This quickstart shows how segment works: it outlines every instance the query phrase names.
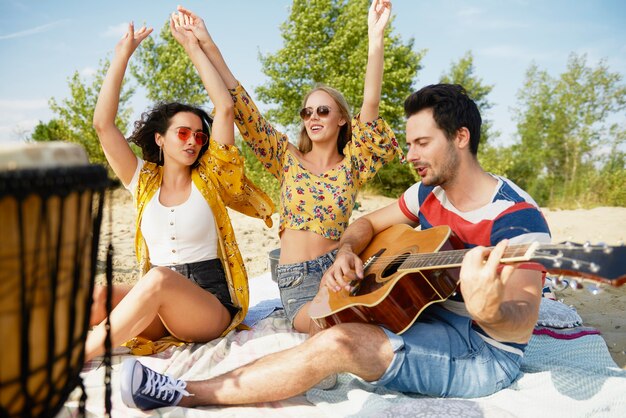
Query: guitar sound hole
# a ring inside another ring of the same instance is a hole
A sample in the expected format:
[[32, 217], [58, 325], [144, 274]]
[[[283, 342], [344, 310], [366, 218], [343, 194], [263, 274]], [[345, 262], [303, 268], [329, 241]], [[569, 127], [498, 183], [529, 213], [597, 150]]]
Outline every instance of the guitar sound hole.
[[406, 260], [406, 256], [410, 254], [409, 253], [405, 253], [396, 258], [395, 260], [388, 265], [386, 267], [383, 271], [381, 275], [382, 278], [386, 278], [395, 274], [402, 263]]

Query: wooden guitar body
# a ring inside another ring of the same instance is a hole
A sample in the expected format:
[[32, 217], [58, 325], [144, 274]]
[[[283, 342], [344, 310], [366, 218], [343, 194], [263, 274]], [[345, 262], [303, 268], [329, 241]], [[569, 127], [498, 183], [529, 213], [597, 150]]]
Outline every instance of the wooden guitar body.
[[459, 268], [426, 267], [419, 269], [398, 269], [409, 254], [431, 253], [462, 248], [448, 226], [441, 226], [418, 232], [406, 224], [393, 226], [375, 236], [368, 246], [360, 255], [365, 264], [364, 278], [352, 293], [347, 291], [331, 292], [326, 287], [322, 287], [310, 306], [309, 313], [318, 326], [325, 328], [344, 322], [357, 322], [383, 325], [392, 332], [400, 334], [410, 327], [424, 309], [431, 304], [445, 300], [456, 291], [458, 280]]

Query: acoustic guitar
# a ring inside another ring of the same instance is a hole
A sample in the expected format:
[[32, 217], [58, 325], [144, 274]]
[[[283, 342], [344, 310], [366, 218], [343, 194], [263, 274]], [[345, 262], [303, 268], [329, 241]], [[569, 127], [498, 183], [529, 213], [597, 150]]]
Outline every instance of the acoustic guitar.
[[[340, 323], [353, 322], [380, 324], [395, 333], [400, 334], [410, 327], [424, 309], [432, 304], [444, 301], [455, 293], [458, 285], [460, 268], [464, 255], [468, 252], [447, 226], [440, 226], [420, 231], [403, 224], [393, 226], [376, 235], [360, 256], [364, 263], [364, 279], [352, 282], [353, 291], [330, 292], [324, 285], [309, 306], [309, 314], [319, 327], [326, 328]], [[569, 277], [574, 276], [583, 281], [619, 286], [626, 282], [626, 246], [582, 245], [573, 243], [553, 244], [532, 243], [509, 245], [504, 253], [501, 263], [517, 263], [525, 261], [539, 262], [548, 272]]]

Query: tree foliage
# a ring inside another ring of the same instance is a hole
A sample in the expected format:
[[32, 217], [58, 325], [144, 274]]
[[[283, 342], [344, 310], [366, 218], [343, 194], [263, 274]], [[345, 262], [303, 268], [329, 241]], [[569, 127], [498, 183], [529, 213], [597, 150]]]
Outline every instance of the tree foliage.
[[518, 110], [519, 118], [517, 127], [519, 140], [512, 149], [514, 163], [508, 174], [542, 202], [566, 202], [590, 192], [590, 181], [603, 161], [603, 155], [609, 152], [615, 153], [620, 149], [615, 147], [616, 135], [620, 128], [611, 118], [622, 116], [626, 105], [626, 87], [621, 82], [621, 74], [610, 72], [604, 59], [595, 67], [586, 66], [586, 55], [571, 54], [569, 58], [566, 71], [555, 79], [534, 65], [528, 69], [524, 85], [518, 96], [520, 106]]
[[[80, 144], [84, 147], [92, 163], [107, 164], [106, 160], [95, 131], [92, 125], [94, 111], [101, 85], [109, 65], [109, 60], [100, 61], [100, 67], [90, 84], [83, 80], [77, 70], [68, 80], [69, 97], [58, 101], [53, 97], [49, 101], [49, 105], [52, 111], [56, 114], [56, 118], [45, 124], [40, 122], [30, 139], [36, 141], [63, 140]], [[124, 133], [130, 119], [133, 110], [127, 105], [135, 89], [128, 87], [123, 87], [120, 96], [120, 103], [116, 123]]]
[[[606, 204], [626, 206], [626, 119], [626, 88], [622, 82], [622, 75], [610, 71], [604, 60], [594, 67], [587, 65], [586, 56], [573, 54], [568, 59], [566, 71], [554, 78], [534, 64], [530, 66], [518, 95], [516, 140], [511, 146], [495, 146], [491, 142], [499, 133], [493, 132], [490, 120], [484, 120], [479, 158], [487, 170], [507, 176], [524, 188], [542, 205], [566, 207]], [[265, 116], [293, 133], [300, 124], [298, 114], [304, 94], [318, 82], [340, 89], [355, 113], [362, 103], [364, 76], [367, 59], [367, 20], [368, 0], [294, 0], [288, 18], [280, 27], [284, 46], [275, 53], [258, 57], [269, 81], [256, 89], [259, 99], [272, 106]], [[208, 98], [200, 79], [186, 54], [170, 35], [167, 21], [156, 40], [147, 38], [135, 54], [130, 71], [145, 89], [148, 99], [155, 102], [178, 101], [202, 106], [207, 104]], [[49, 105], [55, 116], [51, 121], [39, 123], [31, 135], [31, 141], [64, 140], [79, 143], [85, 147], [92, 162], [106, 163], [92, 124], [93, 111], [108, 64], [105, 59], [91, 82], [83, 80], [77, 71], [68, 80], [69, 96], [62, 100], [50, 99]], [[404, 42], [394, 33], [393, 20], [386, 31], [384, 74], [381, 103], [381, 114], [395, 131], [401, 144], [405, 144], [402, 102], [411, 92], [425, 52], [413, 52], [413, 39]], [[441, 76], [441, 81], [462, 84], [477, 103], [483, 116], [493, 106], [488, 97], [494, 87], [476, 77], [472, 52], [467, 52]], [[415, 181], [416, 176], [410, 165], [402, 165], [395, 161], [379, 172], [368, 188], [395, 197]], [[245, 158], [247, 174], [277, 201], [280, 185], [238, 140]], [[124, 83], [116, 123], [125, 133], [132, 113], [128, 103], [135, 90]]]
[[486, 116], [493, 105], [487, 97], [493, 89], [494, 85], [485, 84], [482, 79], [475, 76], [475, 70], [473, 52], [469, 51], [457, 61], [452, 63], [449, 72], [441, 75], [440, 83], [458, 84], [464, 87], [468, 94], [476, 103], [480, 111], [482, 119], [481, 134], [481, 148], [490, 143], [489, 140], [492, 136], [498, 136], [498, 133], [492, 133], [492, 123]]
[[41, 121], [36, 125], [31, 135], [31, 140], [37, 142], [65, 141], [71, 136], [68, 128], [61, 119], [53, 119], [46, 123]]
[[147, 98], [153, 102], [171, 102], [175, 101], [198, 106], [207, 104], [208, 96], [199, 76], [191, 61], [182, 48], [171, 35], [168, 20], [161, 29], [157, 41], [151, 37], [146, 38], [135, 55], [136, 62], [131, 63], [131, 72], [138, 82], [146, 91]]

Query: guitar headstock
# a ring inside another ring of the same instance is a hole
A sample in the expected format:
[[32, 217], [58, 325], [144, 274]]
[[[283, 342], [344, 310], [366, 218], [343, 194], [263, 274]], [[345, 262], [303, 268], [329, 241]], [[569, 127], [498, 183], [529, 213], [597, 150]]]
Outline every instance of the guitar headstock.
[[603, 244], [597, 245], [592, 245], [588, 243], [582, 244], [570, 242], [565, 242], [558, 244], [539, 245], [532, 254], [532, 259], [542, 264], [549, 273], [559, 276], [577, 277], [582, 281], [597, 283], [618, 287], [626, 283], [626, 245], [611, 246]]

